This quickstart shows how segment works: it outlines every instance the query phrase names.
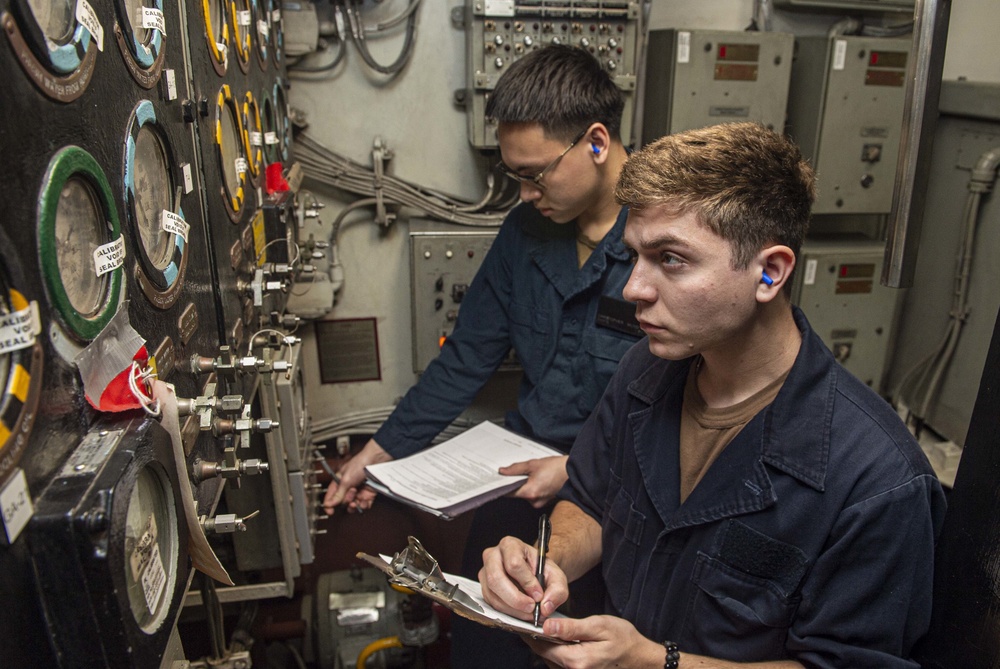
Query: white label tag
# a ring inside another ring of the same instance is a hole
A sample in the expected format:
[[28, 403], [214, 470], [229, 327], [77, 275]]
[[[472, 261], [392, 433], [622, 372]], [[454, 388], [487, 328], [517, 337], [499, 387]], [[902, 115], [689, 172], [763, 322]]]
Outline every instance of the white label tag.
[[100, 276], [113, 271], [122, 266], [126, 254], [123, 236], [119, 236], [117, 240], [101, 246], [94, 250], [93, 255], [96, 275]]
[[139, 8], [141, 12], [140, 23], [143, 28], [148, 29], [153, 29], [157, 30], [164, 36], [166, 36], [164, 15], [162, 11], [156, 8], [141, 6]]
[[152, 556], [152, 549], [156, 545], [157, 531], [155, 516], [150, 515], [147, 522], [146, 528], [135, 544], [129, 556], [129, 562], [133, 580], [138, 581], [143, 571], [149, 563]]
[[187, 163], [183, 163], [181, 166], [183, 177], [185, 194], [191, 193], [194, 188], [191, 165]]
[[154, 542], [148, 565], [141, 575], [141, 582], [149, 613], [154, 613], [164, 591], [166, 582], [166, 575], [158, 546]]
[[8, 542], [12, 544], [26, 525], [33, 514], [33, 506], [24, 471], [18, 467], [10, 477], [0, 493], [0, 507]]
[[35, 342], [35, 336], [41, 332], [41, 325], [37, 302], [32, 301], [26, 309], [0, 316], [0, 355], [32, 346]]
[[257, 24], [257, 28], [259, 33], [262, 37], [267, 38], [269, 34], [269, 25], [266, 21], [262, 20], [258, 20]]
[[240, 157], [235, 159], [235, 165], [236, 169], [239, 174], [245, 174], [248, 170], [248, 164], [246, 158]]
[[175, 73], [174, 69], [165, 69], [164, 74], [167, 90], [167, 101], [172, 101], [177, 99], [177, 89]]
[[249, 133], [250, 137], [250, 141], [251, 145], [256, 146], [262, 146], [263, 142], [263, 134], [258, 131], [252, 131]]
[[818, 260], [814, 259], [809, 259], [806, 263], [805, 272], [803, 281], [805, 285], [813, 285], [815, 282]]
[[271, 13], [271, 23], [279, 23], [281, 20], [281, 9], [274, 9]]
[[252, 25], [252, 13], [248, 10], [241, 10], [237, 12], [237, 21], [239, 25], [244, 27]]
[[678, 33], [677, 56], [677, 62], [680, 64], [685, 64], [690, 62], [690, 51], [691, 33], [686, 31], [682, 31]]
[[832, 66], [833, 70], [844, 70], [845, 65], [847, 46], [847, 40], [835, 40], [834, 55]]
[[272, 131], [273, 132], [265, 132], [265, 143], [269, 145], [275, 145], [279, 143], [278, 137], [277, 137], [276, 133]]
[[95, 40], [99, 51], [103, 51], [103, 43], [104, 31], [96, 13], [89, 3], [85, 0], [77, 0], [75, 17], [79, 23], [83, 25], [91, 34]]
[[187, 243], [190, 226], [182, 217], [168, 210], [161, 211], [161, 229], [168, 234], [174, 234], [180, 237]]

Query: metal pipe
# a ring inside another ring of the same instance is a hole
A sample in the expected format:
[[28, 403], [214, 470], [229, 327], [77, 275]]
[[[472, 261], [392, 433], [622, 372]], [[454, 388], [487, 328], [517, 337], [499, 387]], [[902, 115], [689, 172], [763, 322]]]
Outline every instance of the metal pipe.
[[913, 44], [907, 70], [908, 84], [904, 101], [905, 111], [901, 132], [900, 149], [895, 180], [892, 210], [890, 214], [881, 282], [887, 286], [897, 288], [912, 286], [930, 166], [930, 159], [936, 122], [946, 39], [950, 14], [951, 0], [916, 0], [914, 8]]

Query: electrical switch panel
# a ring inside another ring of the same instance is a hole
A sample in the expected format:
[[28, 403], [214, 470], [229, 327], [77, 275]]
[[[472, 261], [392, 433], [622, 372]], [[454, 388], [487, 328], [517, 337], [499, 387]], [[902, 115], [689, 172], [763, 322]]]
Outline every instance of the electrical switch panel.
[[513, 62], [531, 51], [550, 44], [568, 44], [581, 47], [595, 56], [624, 94], [626, 103], [623, 115], [621, 137], [625, 144], [631, 144], [632, 122], [639, 56], [640, 4], [637, 0], [603, 0], [599, 2], [581, 2], [574, 0], [467, 0], [464, 18], [467, 40], [469, 82], [464, 93], [470, 142], [475, 148], [493, 148], [497, 147], [496, 128], [485, 116], [486, 102], [497, 81]]
[[647, 53], [643, 121], [643, 144], [675, 132], [733, 121], [757, 121], [779, 132], [783, 132], [793, 57], [794, 36], [788, 33], [706, 30], [667, 29], [650, 31]]
[[882, 38], [851, 36], [798, 38], [789, 105], [788, 133], [798, 144], [817, 172], [819, 194], [813, 209], [813, 214], [888, 214], [891, 209], [903, 117], [907, 67], [911, 45], [910, 38]]
[[814, 330], [830, 348], [841, 365], [878, 392], [885, 371], [893, 325], [901, 291], [881, 285], [880, 280], [884, 257], [884, 243], [868, 241], [829, 241], [809, 240], [802, 246], [793, 280], [792, 301], [803, 310]]
[[415, 372], [422, 372], [438, 354], [441, 346], [453, 330], [465, 294], [497, 234], [497, 228], [471, 228], [435, 222], [414, 220], [410, 225], [412, 319], [413, 345], [413, 367]]

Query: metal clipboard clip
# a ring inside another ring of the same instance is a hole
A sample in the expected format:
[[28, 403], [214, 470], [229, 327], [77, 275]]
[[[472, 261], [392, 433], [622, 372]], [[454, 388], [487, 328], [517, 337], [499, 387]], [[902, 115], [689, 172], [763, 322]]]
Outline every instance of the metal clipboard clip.
[[478, 613], [485, 614], [484, 610], [475, 600], [456, 585], [446, 581], [436, 559], [432, 557], [415, 537], [409, 536], [407, 548], [396, 554], [389, 564], [389, 569], [392, 573], [389, 579], [393, 584], [434, 595]]

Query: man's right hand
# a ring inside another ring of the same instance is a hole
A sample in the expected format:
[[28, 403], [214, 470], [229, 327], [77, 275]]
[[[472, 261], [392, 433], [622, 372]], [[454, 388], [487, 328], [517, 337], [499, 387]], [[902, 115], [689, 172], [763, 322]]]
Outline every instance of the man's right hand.
[[363, 486], [366, 479], [365, 467], [370, 465], [389, 461], [393, 459], [373, 438], [367, 442], [363, 449], [351, 458], [341, 467], [337, 473], [340, 478], [339, 483], [335, 480], [330, 483], [324, 498], [323, 506], [327, 515], [332, 515], [336, 507], [341, 504], [347, 505], [349, 511], [355, 511], [360, 512], [370, 508], [376, 496], [376, 492]]
[[566, 576], [556, 563], [546, 559], [544, 575], [545, 586], [544, 591], [535, 575], [538, 553], [537, 549], [516, 538], [508, 536], [502, 539], [496, 547], [486, 549], [483, 554], [484, 567], [478, 572], [484, 599], [497, 610], [524, 620], [531, 620], [535, 604], [540, 601], [542, 618], [547, 618], [568, 598], [569, 590]]

